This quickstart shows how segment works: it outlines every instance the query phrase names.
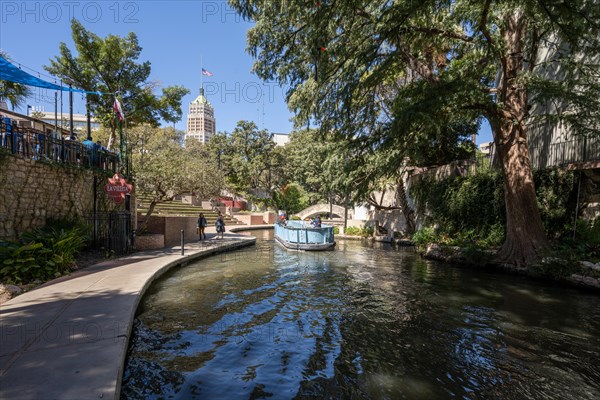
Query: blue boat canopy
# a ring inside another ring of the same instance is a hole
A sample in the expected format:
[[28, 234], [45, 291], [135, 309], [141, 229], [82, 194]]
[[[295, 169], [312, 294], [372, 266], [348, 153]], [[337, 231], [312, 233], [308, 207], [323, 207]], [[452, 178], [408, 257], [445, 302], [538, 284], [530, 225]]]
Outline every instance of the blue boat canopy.
[[54, 90], [103, 95], [103, 92], [91, 92], [80, 89], [74, 89], [72, 88], [54, 84], [41, 79], [22, 70], [1, 56], [0, 57], [0, 80], [23, 84], [26, 85]]

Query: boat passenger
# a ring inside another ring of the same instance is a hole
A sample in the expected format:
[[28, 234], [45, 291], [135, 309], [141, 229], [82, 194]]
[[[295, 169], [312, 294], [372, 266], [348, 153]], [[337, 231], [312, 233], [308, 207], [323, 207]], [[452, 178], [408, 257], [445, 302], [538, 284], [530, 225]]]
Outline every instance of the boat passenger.
[[312, 227], [316, 228], [320, 228], [321, 226], [321, 221], [320, 216], [316, 216], [312, 221]]

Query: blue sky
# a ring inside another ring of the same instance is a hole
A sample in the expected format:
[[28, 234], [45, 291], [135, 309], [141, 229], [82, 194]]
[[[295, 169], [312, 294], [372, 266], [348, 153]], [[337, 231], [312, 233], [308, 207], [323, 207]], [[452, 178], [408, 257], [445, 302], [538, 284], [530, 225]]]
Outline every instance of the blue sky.
[[[201, 66], [213, 73], [213, 77], [204, 77], [204, 85], [207, 97], [214, 107], [218, 130], [231, 132], [238, 120], [252, 120], [260, 127], [276, 133], [288, 133], [292, 130], [291, 113], [285, 104], [284, 91], [274, 82], [264, 82], [250, 72], [254, 61], [246, 51], [246, 32], [251, 25], [236, 14], [225, 1], [157, 0], [131, 1], [103, 0], [87, 1], [13, 1], [0, 0], [0, 48], [9, 54], [13, 60], [40, 73], [44, 73], [43, 65], [47, 65], [50, 59], [57, 55], [60, 41], [72, 46], [70, 19], [75, 16], [88, 29], [102, 37], [109, 34], [124, 35], [132, 31], [136, 33], [143, 49], [141, 60], [149, 60], [152, 64], [151, 80], [159, 82], [161, 86], [180, 85], [187, 87], [192, 93], [183, 99], [184, 119], [175, 126], [183, 131], [189, 102], [197, 96], [199, 91]], [[27, 103], [33, 106], [42, 106], [48, 111], [54, 110], [53, 92], [39, 90]], [[85, 108], [81, 95], [75, 95], [75, 111], [84, 114]], [[484, 128], [477, 142], [490, 140], [489, 128]], [[68, 113], [68, 101], [65, 93], [62, 109]]]
[[[161, 86], [180, 85], [187, 87], [191, 92], [183, 101], [184, 119], [175, 126], [184, 130], [188, 104], [199, 94], [201, 61], [205, 69], [213, 73], [213, 77], [204, 77], [204, 85], [207, 97], [214, 107], [218, 130], [231, 131], [239, 120], [251, 120], [272, 132], [288, 133], [292, 130], [291, 115], [285, 103], [283, 90], [274, 82], [264, 82], [250, 72], [253, 61], [246, 51], [246, 32], [251, 24], [242, 20], [224, 1], [114, 1], [10, 1], [0, 0], [0, 48], [7, 52], [13, 60], [42, 73], [49, 60], [58, 54], [59, 42], [64, 42], [71, 47], [70, 16], [74, 16], [90, 30], [103, 37], [109, 34], [124, 35], [132, 31], [136, 33], [143, 50], [141, 59], [152, 61], [151, 80], [159, 82]], [[54, 103], [43, 99], [54, 97], [54, 92], [38, 91], [27, 103], [34, 106], [44, 106], [47, 111], [54, 110]], [[75, 112], [83, 113], [85, 108], [80, 95], [75, 95]], [[64, 93], [63, 110], [68, 112], [68, 100]]]

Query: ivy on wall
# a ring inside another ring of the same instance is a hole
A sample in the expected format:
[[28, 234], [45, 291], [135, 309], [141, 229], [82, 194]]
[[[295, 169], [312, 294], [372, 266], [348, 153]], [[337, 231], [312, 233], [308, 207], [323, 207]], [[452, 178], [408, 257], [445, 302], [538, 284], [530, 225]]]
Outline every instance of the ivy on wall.
[[[469, 241], [487, 240], [487, 245], [493, 245], [502, 243], [505, 220], [505, 209], [502, 177], [498, 172], [490, 171], [466, 177], [454, 177], [438, 180], [431, 178], [424, 178], [414, 183], [411, 188], [411, 195], [415, 201], [418, 212], [423, 218], [425, 226], [436, 226], [439, 233]], [[556, 239], [568, 234], [573, 225], [576, 202], [576, 176], [575, 172], [559, 169], [538, 170], [534, 174], [538, 203], [547, 235], [551, 238]]]
[[577, 198], [577, 176], [574, 172], [555, 168], [535, 171], [534, 176], [538, 205], [547, 235], [553, 240], [560, 237], [572, 229]]

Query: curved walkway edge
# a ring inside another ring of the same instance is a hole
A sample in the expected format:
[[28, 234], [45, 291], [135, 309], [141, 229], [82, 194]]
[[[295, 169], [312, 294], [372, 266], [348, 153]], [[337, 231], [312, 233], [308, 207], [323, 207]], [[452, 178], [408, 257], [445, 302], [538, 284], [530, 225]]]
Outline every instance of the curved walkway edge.
[[60, 400], [119, 399], [122, 374], [133, 321], [141, 297], [153, 281], [172, 267], [185, 264], [202, 257], [254, 244], [255, 237], [226, 234], [223, 240], [212, 238], [198, 243], [186, 244], [183, 257], [179, 247], [155, 251], [138, 252], [126, 257], [107, 261], [79, 271], [69, 276], [48, 283], [36, 289], [16, 297], [0, 306], [0, 399], [55, 399]]

